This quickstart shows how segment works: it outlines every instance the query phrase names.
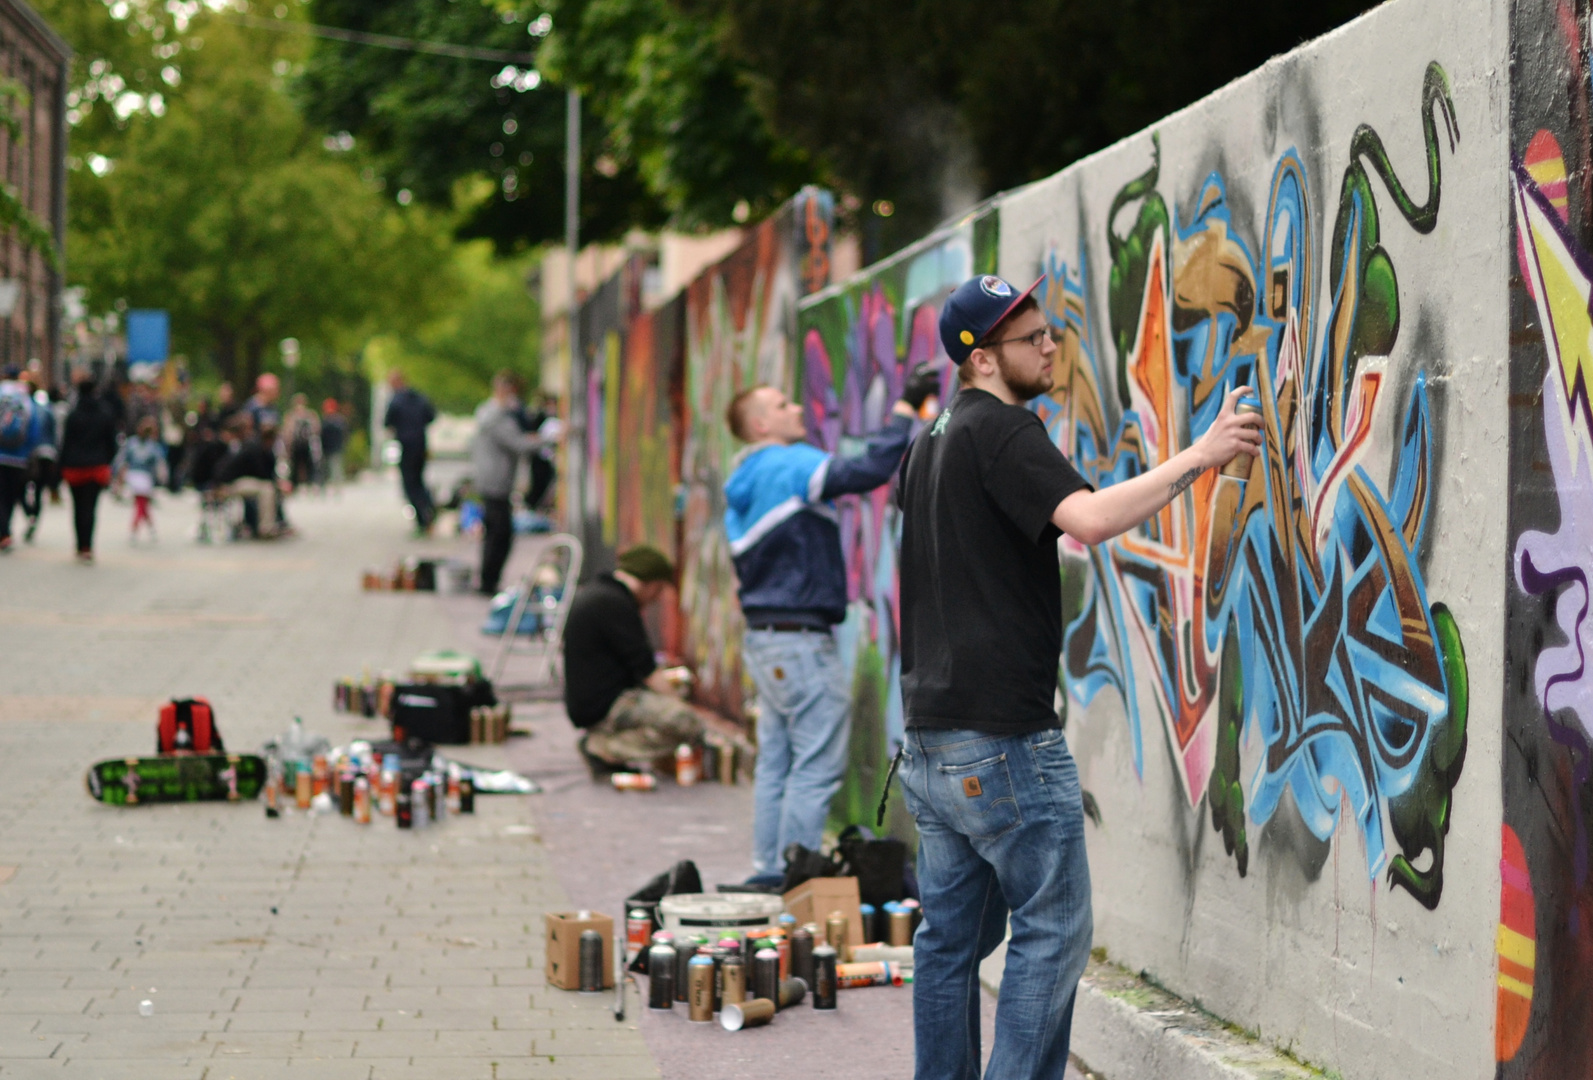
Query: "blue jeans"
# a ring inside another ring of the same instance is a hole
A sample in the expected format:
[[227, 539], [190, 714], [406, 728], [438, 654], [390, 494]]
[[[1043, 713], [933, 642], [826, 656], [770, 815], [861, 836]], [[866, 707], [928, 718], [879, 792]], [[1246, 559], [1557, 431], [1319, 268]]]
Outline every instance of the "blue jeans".
[[754, 783], [754, 869], [759, 873], [778, 873], [783, 869], [782, 852], [793, 841], [818, 850], [830, 801], [839, 790], [845, 770], [850, 732], [850, 703], [844, 682], [844, 671], [833, 635], [826, 633], [748, 630], [745, 636], [744, 662], [758, 690], [758, 753]]
[[1011, 933], [997, 1006], [995, 1040], [986, 1080], [1062, 1080], [1068, 1059], [1074, 998], [1093, 941], [1091, 896], [1078, 773], [1060, 727], [1022, 736], [995, 736], [973, 731], [908, 728], [899, 778], [920, 835], [917, 869], [924, 915], [915, 937], [914, 1009], [916, 1076], [922, 1080], [977, 1080], [980, 1074], [980, 1011], [978, 965], [1002, 941], [1010, 912]]

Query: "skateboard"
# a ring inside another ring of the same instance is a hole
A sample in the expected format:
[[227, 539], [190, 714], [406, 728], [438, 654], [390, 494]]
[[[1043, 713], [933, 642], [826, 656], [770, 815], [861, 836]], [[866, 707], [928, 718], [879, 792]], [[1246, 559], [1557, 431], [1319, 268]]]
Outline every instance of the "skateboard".
[[169, 802], [254, 800], [259, 794], [267, 777], [267, 764], [261, 756], [249, 754], [181, 754], [152, 757], [132, 757], [99, 762], [89, 769], [85, 778], [88, 791], [97, 801], [120, 806]]

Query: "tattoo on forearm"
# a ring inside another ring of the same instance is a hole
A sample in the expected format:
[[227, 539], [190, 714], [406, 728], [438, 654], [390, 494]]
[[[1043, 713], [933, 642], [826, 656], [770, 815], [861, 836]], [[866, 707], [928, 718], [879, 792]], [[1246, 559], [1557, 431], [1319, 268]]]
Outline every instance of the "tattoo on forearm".
[[1198, 468], [1193, 468], [1174, 481], [1169, 487], [1169, 498], [1175, 498], [1190, 486], [1205, 470]]

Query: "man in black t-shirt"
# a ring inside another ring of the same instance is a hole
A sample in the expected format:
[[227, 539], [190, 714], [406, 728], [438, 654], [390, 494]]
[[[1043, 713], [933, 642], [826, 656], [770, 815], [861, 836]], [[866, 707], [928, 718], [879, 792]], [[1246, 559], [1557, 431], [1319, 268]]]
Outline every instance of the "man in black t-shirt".
[[644, 764], [674, 752], [681, 743], [695, 744], [703, 734], [703, 722], [696, 712], [676, 695], [671, 680], [677, 673], [658, 668], [641, 612], [659, 597], [674, 576], [674, 569], [662, 552], [643, 544], [621, 553], [614, 573], [600, 575], [579, 590], [567, 617], [563, 633], [565, 698], [566, 710], [573, 725], [584, 730], [579, 747], [595, 775]]
[[1103, 542], [1142, 523], [1184, 492], [1206, 470], [1260, 448], [1259, 418], [1235, 415], [1234, 406], [1249, 388], [1232, 391], [1212, 427], [1190, 448], [1138, 476], [1095, 492], [1048, 438], [1041, 420], [1022, 404], [1051, 389], [1055, 345], [1045, 316], [1028, 292], [1020, 293], [997, 276], [965, 282], [948, 300], [939, 318], [942, 343], [958, 369], [961, 392], [909, 449], [897, 493], [904, 516], [900, 564], [903, 693], [907, 730], [899, 776], [920, 835], [918, 871], [924, 917], [915, 939], [914, 1011], [917, 1076], [974, 1080], [980, 1075], [978, 963], [1002, 941], [1010, 913], [1011, 932], [987, 1077], [1062, 1077], [1067, 1064], [1074, 996], [1091, 947], [1090, 889], [1078, 776], [1054, 707], [1063, 630], [1057, 542], [1063, 532], [1088, 545]]

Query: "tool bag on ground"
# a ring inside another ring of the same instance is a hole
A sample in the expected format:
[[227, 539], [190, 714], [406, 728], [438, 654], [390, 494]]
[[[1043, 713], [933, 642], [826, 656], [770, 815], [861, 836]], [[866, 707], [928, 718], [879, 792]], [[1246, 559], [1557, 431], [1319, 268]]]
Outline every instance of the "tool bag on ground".
[[880, 908], [887, 902], [901, 900], [909, 893], [906, 879], [907, 851], [904, 841], [890, 837], [876, 838], [867, 828], [854, 824], [846, 827], [837, 838], [836, 851], [843, 862], [843, 876], [857, 877], [861, 902]]
[[213, 709], [206, 698], [197, 697], [186, 699], [173, 699], [161, 708], [157, 728], [157, 752], [164, 755], [182, 753], [211, 754], [224, 752], [223, 741], [215, 724]]

